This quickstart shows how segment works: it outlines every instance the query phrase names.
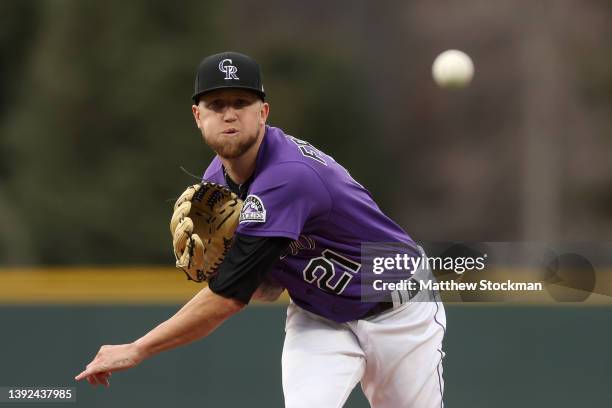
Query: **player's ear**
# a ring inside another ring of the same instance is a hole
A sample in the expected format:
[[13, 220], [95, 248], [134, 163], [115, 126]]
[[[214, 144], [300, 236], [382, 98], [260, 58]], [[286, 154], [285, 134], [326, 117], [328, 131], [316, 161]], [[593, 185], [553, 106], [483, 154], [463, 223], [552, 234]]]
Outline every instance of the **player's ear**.
[[192, 105], [192, 111], [194, 118], [195, 121], [198, 128], [201, 128], [201, 124], [200, 111], [197, 105]]
[[268, 103], [264, 102], [262, 102], [261, 111], [261, 119], [263, 123], [264, 124], [265, 124], [269, 115], [270, 107]]

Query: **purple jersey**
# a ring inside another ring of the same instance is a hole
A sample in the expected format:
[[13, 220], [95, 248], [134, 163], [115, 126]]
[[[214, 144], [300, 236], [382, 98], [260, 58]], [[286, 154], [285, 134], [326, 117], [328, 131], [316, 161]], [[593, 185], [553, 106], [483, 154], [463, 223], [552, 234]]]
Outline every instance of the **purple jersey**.
[[[291, 298], [297, 305], [311, 312], [338, 322], [356, 320], [374, 306], [361, 300], [361, 244], [368, 242], [396, 242], [406, 244], [418, 256], [416, 245], [403, 229], [381, 212], [367, 190], [353, 179], [346, 170], [332, 158], [304, 141], [285, 134], [278, 128], [266, 126], [266, 132], [258, 153], [252, 181], [241, 214], [237, 232], [245, 235], [286, 237], [293, 240], [287, 251], [271, 270], [272, 277], [286, 287]], [[216, 156], [204, 174], [204, 180], [226, 185], [221, 160]]]

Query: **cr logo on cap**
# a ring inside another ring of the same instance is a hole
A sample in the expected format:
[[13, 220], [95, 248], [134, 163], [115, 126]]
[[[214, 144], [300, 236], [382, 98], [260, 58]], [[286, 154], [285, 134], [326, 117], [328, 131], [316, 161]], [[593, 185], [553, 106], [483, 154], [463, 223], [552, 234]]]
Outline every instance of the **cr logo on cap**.
[[238, 80], [239, 79], [236, 74], [237, 70], [237, 67], [232, 65], [226, 65], [226, 63], [232, 64], [232, 60], [230, 59], [223, 59], [219, 64], [219, 69], [220, 71], [225, 73], [225, 78], [223, 79], [234, 79]]

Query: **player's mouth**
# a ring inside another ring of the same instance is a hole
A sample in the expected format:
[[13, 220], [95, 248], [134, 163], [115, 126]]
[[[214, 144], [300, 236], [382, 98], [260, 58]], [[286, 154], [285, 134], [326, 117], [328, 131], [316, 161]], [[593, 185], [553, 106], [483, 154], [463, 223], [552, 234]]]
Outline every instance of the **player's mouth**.
[[239, 133], [239, 130], [234, 128], [230, 128], [225, 130], [221, 133], [228, 135], [233, 135]]

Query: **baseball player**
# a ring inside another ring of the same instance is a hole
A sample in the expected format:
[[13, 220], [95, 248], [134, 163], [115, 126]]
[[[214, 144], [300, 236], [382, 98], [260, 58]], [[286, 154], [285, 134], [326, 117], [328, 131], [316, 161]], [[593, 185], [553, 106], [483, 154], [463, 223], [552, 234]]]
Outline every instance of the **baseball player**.
[[269, 112], [258, 64], [248, 56], [231, 51], [206, 57], [198, 67], [192, 109], [195, 122], [205, 141], [217, 154], [204, 173], [203, 180], [226, 186], [244, 201], [232, 245], [217, 272], [203, 289], [172, 317], [132, 343], [102, 347], [94, 359], [75, 380], [87, 379], [92, 385], [107, 385], [112, 372], [127, 369], [158, 353], [205, 337], [231, 316], [241, 310], [255, 297], [273, 300], [285, 287], [291, 299], [287, 313], [286, 334], [282, 356], [282, 378], [285, 403], [287, 408], [341, 407], [358, 381], [373, 408], [443, 407], [442, 344], [446, 322], [444, 308], [434, 295], [423, 290], [389, 292], [387, 298], [374, 302], [363, 300], [362, 243], [400, 243], [410, 256], [418, 257], [424, 255], [420, 247], [394, 222], [382, 213], [366, 189], [357, 182], [331, 157], [306, 142], [266, 124]]

